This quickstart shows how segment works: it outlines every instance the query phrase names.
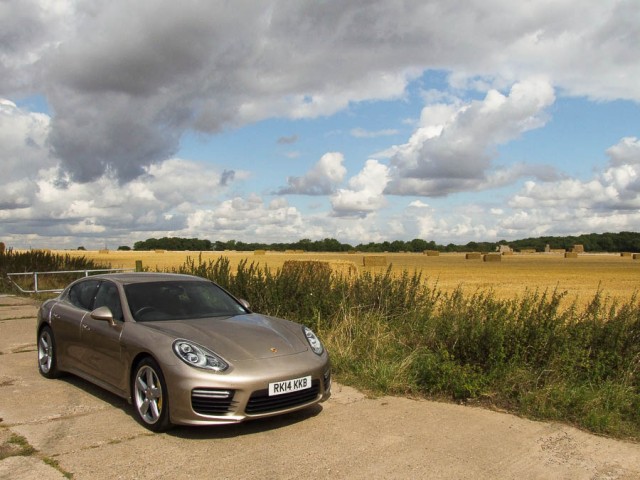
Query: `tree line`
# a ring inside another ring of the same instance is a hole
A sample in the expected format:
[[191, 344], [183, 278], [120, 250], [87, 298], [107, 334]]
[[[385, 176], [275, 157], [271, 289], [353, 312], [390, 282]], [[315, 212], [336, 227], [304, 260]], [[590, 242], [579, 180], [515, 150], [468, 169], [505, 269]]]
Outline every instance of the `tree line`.
[[[418, 239], [407, 241], [397, 240], [353, 245], [340, 242], [332, 237], [319, 240], [302, 239], [291, 243], [275, 243], [245, 242], [233, 240], [225, 241], [213, 241], [194, 238], [164, 237], [159, 239], [155, 238], [135, 242], [133, 249], [143, 251], [147, 250], [206, 251], [222, 251], [227, 250], [244, 251], [267, 250], [275, 251], [298, 250], [310, 252], [341, 252], [356, 251], [373, 253], [392, 252], [412, 252], [419, 253], [429, 249], [444, 252], [493, 252], [500, 245], [508, 245], [516, 251], [527, 249], [534, 249], [539, 252], [544, 252], [547, 246], [553, 249], [569, 249], [576, 245], [583, 245], [585, 252], [640, 252], [640, 232], [620, 232], [618, 233], [587, 234], [576, 236], [549, 236], [523, 239], [511, 241], [501, 240], [497, 242], [469, 242], [465, 244], [454, 244], [440, 245], [433, 241]], [[130, 248], [122, 245], [119, 250], [125, 250]]]

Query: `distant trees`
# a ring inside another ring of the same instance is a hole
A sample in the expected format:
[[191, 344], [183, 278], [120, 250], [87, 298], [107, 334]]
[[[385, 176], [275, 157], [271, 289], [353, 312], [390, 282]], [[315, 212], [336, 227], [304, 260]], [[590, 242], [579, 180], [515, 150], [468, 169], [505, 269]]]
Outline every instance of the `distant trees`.
[[[245, 242], [233, 240], [215, 242], [193, 238], [164, 237], [159, 239], [152, 238], [134, 243], [134, 250], [152, 250], [161, 249], [165, 250], [216, 251], [232, 250], [241, 251], [270, 250], [274, 251], [299, 250], [310, 252], [346, 252], [354, 250], [373, 253], [390, 252], [422, 252], [426, 250], [437, 250], [443, 252], [492, 252], [500, 245], [508, 245], [516, 250], [531, 249], [542, 252], [548, 244], [552, 249], [569, 249], [578, 244], [582, 244], [586, 252], [640, 252], [640, 232], [621, 232], [619, 233], [588, 234], [576, 236], [529, 238], [511, 241], [501, 240], [494, 242], [478, 242], [472, 241], [462, 245], [453, 244], [439, 245], [432, 241], [417, 238], [409, 241], [396, 240], [377, 243], [373, 242], [354, 246], [340, 242], [333, 238], [325, 238], [321, 240], [311, 240], [306, 238], [290, 243], [279, 243]], [[130, 248], [122, 246], [118, 250]]]
[[212, 250], [213, 245], [211, 241], [207, 240], [202, 240], [194, 238], [164, 237], [159, 239], [151, 238], [144, 241], [135, 242], [134, 246], [134, 250], [156, 250], [160, 249], [165, 250], [183, 251], [187, 250], [196, 251], [205, 251]]
[[640, 252], [640, 233], [634, 232], [621, 232], [619, 233], [585, 234], [577, 236], [555, 237], [546, 237], [530, 238], [509, 242], [509, 245], [517, 250], [521, 248], [534, 248], [538, 251], [543, 252], [547, 244], [553, 249], [568, 249], [577, 244], [582, 244], [586, 252]]

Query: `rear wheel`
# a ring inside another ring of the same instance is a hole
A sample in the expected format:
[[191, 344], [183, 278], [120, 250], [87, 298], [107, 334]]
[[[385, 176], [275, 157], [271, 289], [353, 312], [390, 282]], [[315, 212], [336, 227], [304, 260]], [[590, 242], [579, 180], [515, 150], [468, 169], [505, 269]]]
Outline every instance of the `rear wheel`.
[[45, 377], [51, 379], [56, 378], [60, 376], [60, 372], [57, 367], [57, 354], [56, 345], [53, 332], [49, 326], [44, 326], [40, 331], [38, 335], [38, 368], [40, 373]]
[[152, 431], [159, 432], [165, 431], [171, 426], [169, 418], [169, 400], [165, 381], [161, 370], [157, 363], [151, 358], [144, 358], [137, 366], [132, 381], [133, 403], [136, 415], [141, 424]]

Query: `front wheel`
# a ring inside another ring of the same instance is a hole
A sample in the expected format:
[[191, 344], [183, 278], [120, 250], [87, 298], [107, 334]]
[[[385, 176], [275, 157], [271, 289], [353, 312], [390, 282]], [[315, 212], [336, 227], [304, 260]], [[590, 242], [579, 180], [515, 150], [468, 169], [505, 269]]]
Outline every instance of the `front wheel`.
[[167, 430], [171, 426], [169, 418], [169, 400], [167, 390], [162, 372], [157, 363], [152, 358], [144, 358], [137, 366], [132, 380], [133, 402], [136, 415], [141, 424], [147, 428], [155, 432], [161, 432]]
[[57, 367], [57, 354], [56, 345], [53, 332], [49, 326], [44, 326], [40, 331], [38, 335], [38, 368], [40, 373], [45, 377], [51, 379], [57, 378], [60, 376], [60, 372]]

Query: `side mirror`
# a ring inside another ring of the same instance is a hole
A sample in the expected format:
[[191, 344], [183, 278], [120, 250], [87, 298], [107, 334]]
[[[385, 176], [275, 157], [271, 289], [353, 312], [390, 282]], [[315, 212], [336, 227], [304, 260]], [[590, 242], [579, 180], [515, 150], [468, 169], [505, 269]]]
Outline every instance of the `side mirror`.
[[115, 324], [113, 314], [109, 308], [105, 306], [102, 306], [97, 308], [90, 313], [91, 318], [101, 321], [106, 321], [113, 325]]
[[248, 301], [244, 299], [238, 299], [242, 306], [246, 308], [248, 310], [250, 310], [250, 305]]

